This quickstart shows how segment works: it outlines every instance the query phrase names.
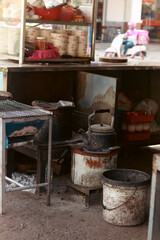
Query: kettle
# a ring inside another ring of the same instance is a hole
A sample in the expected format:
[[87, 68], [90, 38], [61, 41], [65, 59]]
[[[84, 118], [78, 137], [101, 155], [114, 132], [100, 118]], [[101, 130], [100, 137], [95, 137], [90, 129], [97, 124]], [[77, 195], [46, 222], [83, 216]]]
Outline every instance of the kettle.
[[108, 149], [114, 146], [115, 146], [115, 140], [116, 134], [114, 129], [112, 126], [104, 124], [103, 123], [91, 125], [91, 121], [94, 119], [96, 114], [99, 113], [110, 113], [110, 109], [99, 109], [97, 110], [96, 110], [91, 114], [88, 117], [88, 132], [86, 132], [82, 129], [81, 128], [79, 132], [82, 134], [83, 138], [83, 142], [85, 146], [86, 149], [90, 151], [103, 151], [104, 149]]

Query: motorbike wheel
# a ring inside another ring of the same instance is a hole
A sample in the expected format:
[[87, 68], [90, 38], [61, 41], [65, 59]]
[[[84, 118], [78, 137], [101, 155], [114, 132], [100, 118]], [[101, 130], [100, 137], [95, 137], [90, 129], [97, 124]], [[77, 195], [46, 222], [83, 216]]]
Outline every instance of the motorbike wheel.
[[111, 52], [106, 52], [105, 55], [105, 57], [117, 57], [117, 53]]
[[134, 58], [138, 59], [136, 58], [141, 59], [143, 60], [145, 56], [144, 52], [139, 52], [135, 54], [134, 57]]

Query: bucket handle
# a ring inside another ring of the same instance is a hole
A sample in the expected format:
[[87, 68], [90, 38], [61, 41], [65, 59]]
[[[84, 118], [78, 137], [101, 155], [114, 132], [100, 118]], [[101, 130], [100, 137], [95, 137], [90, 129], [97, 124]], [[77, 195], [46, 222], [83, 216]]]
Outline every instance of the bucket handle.
[[128, 198], [128, 200], [118, 206], [115, 207], [110, 209], [106, 207], [103, 203], [103, 200], [102, 202], [102, 206], [104, 210], [111, 211], [117, 209], [122, 206], [128, 203], [135, 194], [137, 190], [137, 188], [135, 188], [135, 190], [133, 194]]

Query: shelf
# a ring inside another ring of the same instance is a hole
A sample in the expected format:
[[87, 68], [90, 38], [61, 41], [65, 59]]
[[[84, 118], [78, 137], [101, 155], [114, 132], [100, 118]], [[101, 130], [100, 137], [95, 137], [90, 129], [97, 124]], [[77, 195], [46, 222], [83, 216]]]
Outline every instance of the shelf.
[[150, 139], [133, 141], [128, 141], [122, 138], [124, 137], [120, 135], [118, 138], [117, 145], [122, 146], [120, 147], [138, 146], [136, 147], [144, 146], [155, 145], [160, 144], [160, 134], [152, 134]]
[[68, 63], [72, 63], [74, 60], [74, 63], [78, 63], [79, 62], [84, 63], [82, 62], [86, 63], [84, 62], [89, 62], [93, 59], [90, 57], [81, 57], [77, 58], [79, 57], [67, 58], [67, 57], [65, 58], [61, 58], [57, 59], [59, 58], [46, 59], [37, 61], [38, 60], [33, 60], [26, 58], [25, 59], [26, 62], [50, 62], [63, 63], [61, 62]]
[[44, 20], [30, 19], [26, 19], [26, 23], [30, 23], [41, 24], [52, 24], [63, 25], [67, 25], [82, 26], [92, 26], [92, 23], [79, 22], [63, 21], [58, 21]]
[[[86, 4], [78, 7], [84, 8], [83, 9], [85, 13], [84, 16], [84, 21], [87, 21], [85, 22], [75, 22], [76, 20], [75, 18], [74, 21], [62, 21], [48, 20], [36, 19], [32, 19], [32, 16], [27, 16], [27, 20], [26, 17], [26, 13], [27, 1], [21, 0], [20, 0], [21, 6], [19, 13], [16, 18], [10, 18], [13, 16], [8, 15], [6, 11], [6, 18], [2, 20], [2, 15], [0, 21], [1, 23], [2, 21], [2, 26], [6, 26], [8, 28], [12, 27], [16, 27], [20, 28], [20, 34], [17, 38], [13, 39], [13, 45], [15, 45], [15, 40], [19, 39], [20, 47], [20, 51], [19, 56], [13, 56], [6, 54], [0, 54], [0, 59], [3, 60], [14, 60], [19, 61], [19, 65], [24, 63], [24, 61], [31, 62], [42, 62], [40, 61], [32, 61], [28, 59], [24, 58], [25, 40], [25, 35], [26, 27], [27, 25], [33, 27], [31, 26], [45, 25], [49, 24], [51, 25], [64, 26], [67, 30], [67, 26], [71, 26], [69, 28], [72, 26], [75, 26], [75, 28], [84, 30], [88, 31], [89, 38], [91, 47], [91, 52], [90, 57], [84, 58], [73, 58], [67, 59], [69, 58], [53, 59], [45, 59], [42, 63], [47, 61], [48, 62], [56, 63], [57, 62], [62, 62], [62, 63], [66, 62], [70, 63], [75, 61], [77, 63], [85, 63], [90, 61], [88, 60], [94, 60], [95, 45], [96, 27], [96, 21], [98, 5], [98, 1], [97, 0], [93, 2], [93, 1]], [[19, 4], [18, 6], [17, 4], [18, 8], [19, 10]], [[3, 34], [5, 38], [5, 36], [7, 35]], [[10, 7], [9, 4], [8, 7]], [[51, 19], [53, 19], [52, 16]], [[3, 6], [2, 9], [3, 11]]]
[[0, 60], [4, 60], [8, 59], [15, 60], [19, 60], [19, 56], [17, 56], [6, 54], [0, 53]]

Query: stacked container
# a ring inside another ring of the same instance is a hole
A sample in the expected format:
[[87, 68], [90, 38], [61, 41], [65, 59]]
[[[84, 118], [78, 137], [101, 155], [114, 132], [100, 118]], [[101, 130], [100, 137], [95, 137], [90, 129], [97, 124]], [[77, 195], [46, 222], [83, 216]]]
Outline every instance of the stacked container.
[[67, 51], [67, 55], [72, 55], [70, 56], [76, 57], [77, 56], [78, 42], [78, 36], [68, 36], [68, 40]]
[[77, 56], [79, 57], [84, 56], [86, 56], [87, 49], [88, 35], [87, 31], [80, 30], [76, 31], [75, 35], [79, 37], [78, 52]]
[[125, 134], [126, 135], [124, 135], [127, 140], [130, 141], [142, 140], [149, 139], [151, 134], [150, 131], [150, 123], [153, 119], [154, 115], [152, 114], [147, 114], [144, 112], [126, 112], [128, 113], [124, 113], [122, 119], [122, 129]]
[[40, 36], [40, 29], [36, 27], [28, 27], [30, 28], [26, 28], [26, 40], [27, 42], [31, 42], [34, 43], [37, 37]]
[[17, 55], [19, 54], [20, 44], [20, 28], [9, 28], [8, 31], [8, 54], [13, 55]]
[[8, 52], [8, 28], [2, 27], [0, 29], [0, 53], [2, 53], [7, 54]]
[[47, 40], [47, 42], [51, 42], [51, 33], [53, 33], [53, 30], [51, 29], [40, 29], [40, 35], [41, 37], [45, 37]]
[[51, 33], [51, 37], [52, 43], [53, 43], [56, 48], [57, 46], [57, 48], [59, 52], [60, 56], [65, 55], [67, 52], [67, 34], [63, 34]]

